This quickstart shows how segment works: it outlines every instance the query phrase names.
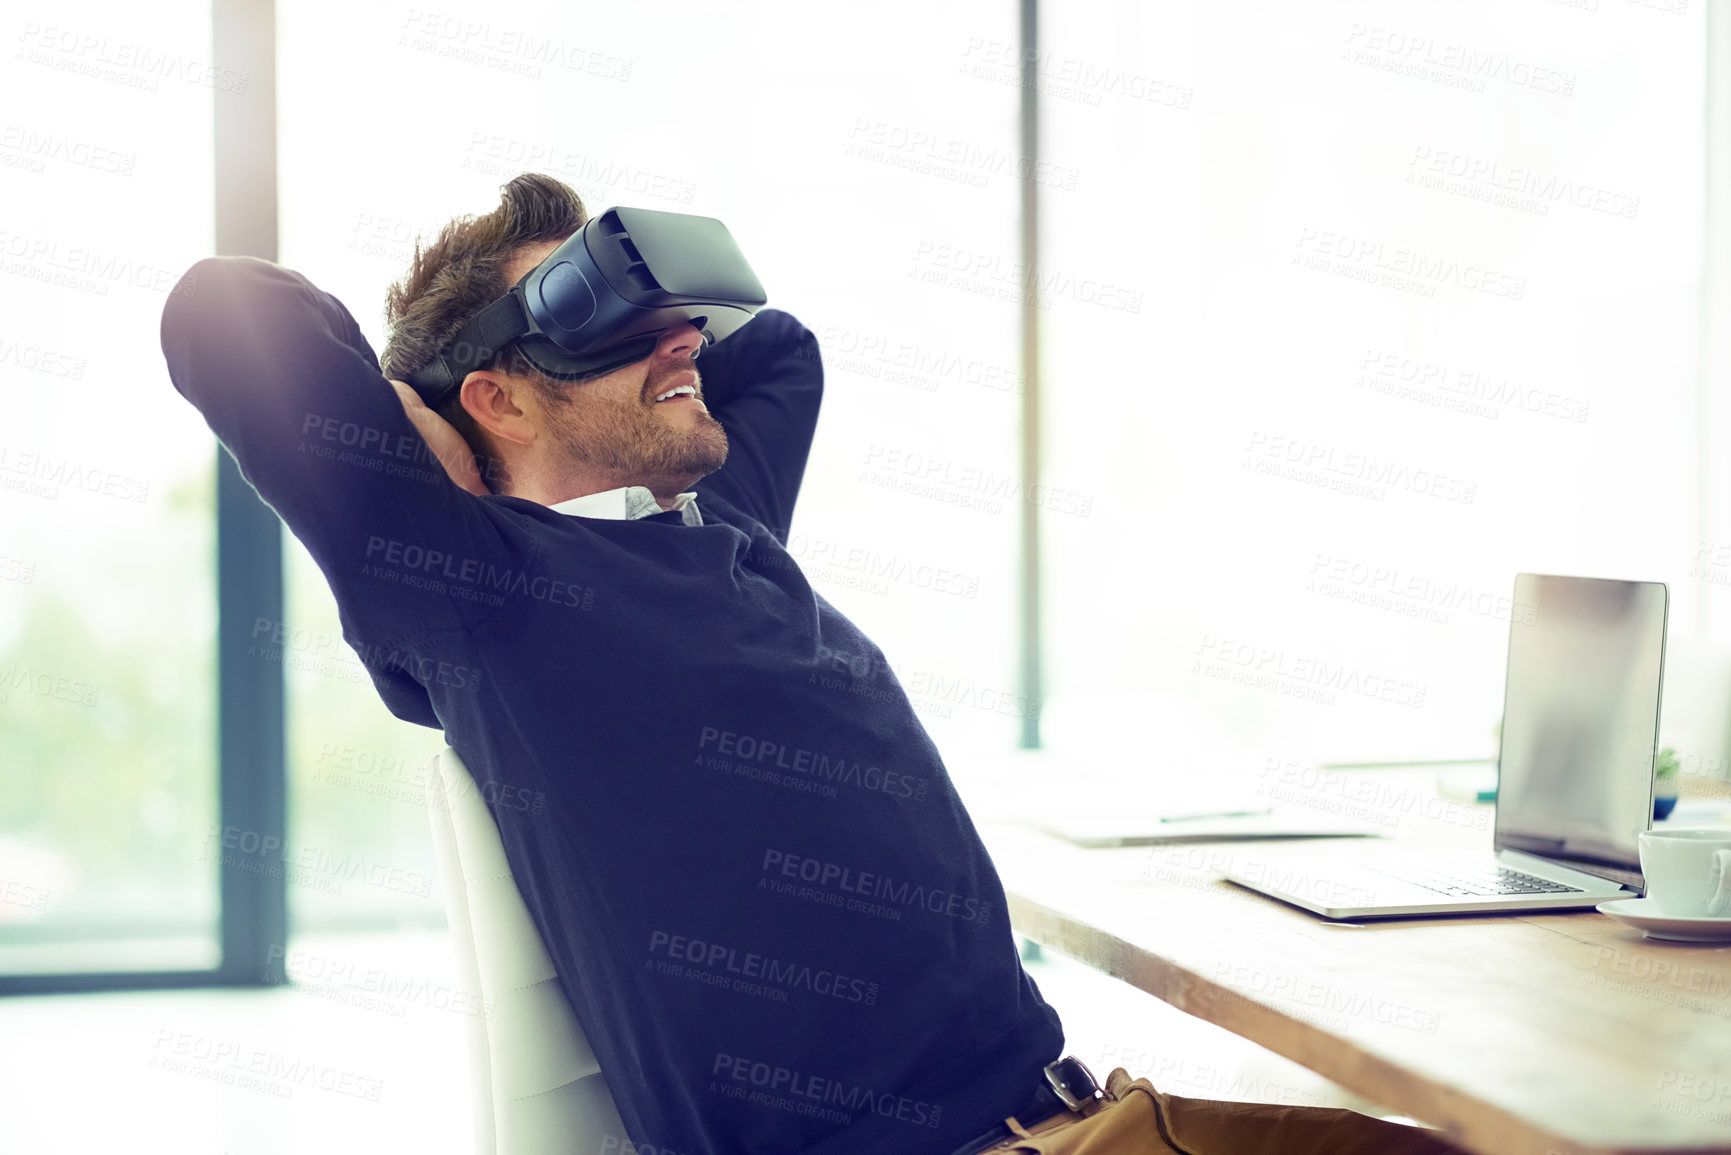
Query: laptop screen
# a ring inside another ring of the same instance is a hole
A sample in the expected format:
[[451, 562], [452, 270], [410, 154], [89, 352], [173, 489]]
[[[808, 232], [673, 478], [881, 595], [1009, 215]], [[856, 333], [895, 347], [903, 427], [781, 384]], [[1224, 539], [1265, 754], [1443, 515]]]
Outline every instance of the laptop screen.
[[1650, 827], [1668, 601], [1665, 584], [1520, 573], [1516, 576], [1500, 750], [1495, 846], [1554, 858], [1638, 869], [1637, 835]]

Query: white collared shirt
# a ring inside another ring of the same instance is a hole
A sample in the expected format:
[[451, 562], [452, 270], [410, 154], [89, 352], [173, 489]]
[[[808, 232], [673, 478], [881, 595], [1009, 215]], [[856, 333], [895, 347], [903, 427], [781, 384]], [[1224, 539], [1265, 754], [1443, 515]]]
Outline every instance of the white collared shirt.
[[[568, 499], [548, 507], [558, 511], [580, 516], [621, 520], [630, 520], [664, 512], [650, 491], [644, 486], [626, 486]], [[703, 521], [695, 500], [696, 492], [681, 492], [674, 497], [673, 510], [681, 512], [685, 525], [701, 526]]]

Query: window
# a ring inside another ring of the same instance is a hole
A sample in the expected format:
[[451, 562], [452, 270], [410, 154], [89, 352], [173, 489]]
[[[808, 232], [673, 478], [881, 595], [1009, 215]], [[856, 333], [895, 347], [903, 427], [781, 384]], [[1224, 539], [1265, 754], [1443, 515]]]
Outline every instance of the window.
[[214, 441], [195, 410], [176, 398], [159, 351], [159, 317], [182, 272], [212, 246], [211, 103], [221, 77], [211, 71], [209, 6], [183, 2], [149, 6], [89, 2], [22, 19], [0, 77], [0, 195], [0, 392], [8, 417], [0, 442], [0, 975], [209, 970], [218, 962], [215, 670]]
[[1482, 757], [1494, 753], [1514, 573], [1522, 570], [1670, 580], [1674, 638], [1693, 629], [1704, 586], [1689, 573], [1697, 551], [1696, 394], [1703, 203], [1704, 7], [1587, 1], [1485, 5], [1089, 4], [1045, 7], [1041, 66], [1048, 159], [1075, 180], [1046, 191], [1048, 480], [1094, 498], [1088, 517], [1048, 511], [1049, 742], [1108, 735], [1160, 764], [1207, 749], [1215, 764]]

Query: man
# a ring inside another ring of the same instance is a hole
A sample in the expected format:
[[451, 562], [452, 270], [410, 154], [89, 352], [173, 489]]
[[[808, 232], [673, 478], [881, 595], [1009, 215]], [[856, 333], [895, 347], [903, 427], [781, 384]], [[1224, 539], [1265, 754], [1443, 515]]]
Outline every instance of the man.
[[[381, 368], [346, 308], [296, 273], [243, 257], [199, 262], [199, 294], [169, 297], [162, 339], [172, 378], [318, 563], [337, 597], [344, 633], [397, 717], [440, 729], [483, 786], [521, 889], [634, 1143], [661, 1152], [945, 1155], [1011, 1135], [1007, 1116], [1038, 1129], [1077, 1120], [1045, 1086], [1044, 1069], [1061, 1054], [1061, 1023], [1017, 960], [999, 880], [933, 746], [879, 648], [811, 587], [784, 547], [822, 397], [817, 342], [791, 315], [767, 309], [708, 353], [691, 324], [667, 329], [648, 358], [580, 384], [546, 380], [507, 347], [434, 413], [402, 381], [588, 219], [579, 198], [557, 180], [528, 174], [509, 182], [494, 213], [450, 223], [389, 295], [391, 334]], [[547, 799], [539, 813], [506, 804], [533, 791]]]

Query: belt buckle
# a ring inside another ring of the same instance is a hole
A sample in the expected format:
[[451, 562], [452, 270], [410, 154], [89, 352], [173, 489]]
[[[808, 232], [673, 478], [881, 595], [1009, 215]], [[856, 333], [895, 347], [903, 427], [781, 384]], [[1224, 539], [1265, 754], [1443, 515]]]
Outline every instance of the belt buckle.
[[1081, 1114], [1084, 1110], [1084, 1104], [1096, 1102], [1103, 1099], [1104, 1095], [1089, 1069], [1078, 1059], [1072, 1056], [1066, 1056], [1044, 1066], [1044, 1074], [1047, 1082], [1058, 1097], [1071, 1112]]

